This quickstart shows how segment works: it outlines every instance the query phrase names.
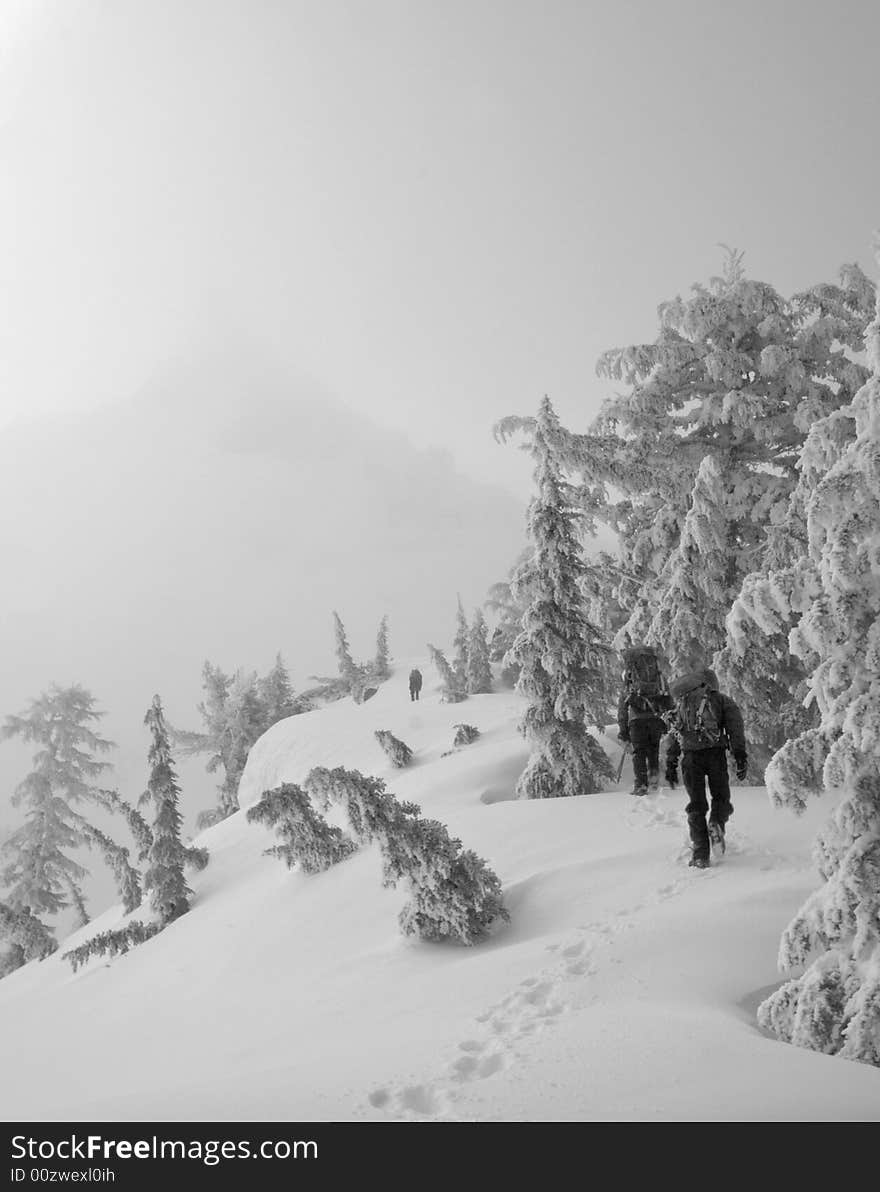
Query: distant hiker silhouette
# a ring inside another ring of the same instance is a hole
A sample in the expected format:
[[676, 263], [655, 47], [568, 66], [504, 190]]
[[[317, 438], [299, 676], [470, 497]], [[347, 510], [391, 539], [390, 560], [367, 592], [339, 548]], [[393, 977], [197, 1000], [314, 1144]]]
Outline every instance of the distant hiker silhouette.
[[415, 668], [410, 672], [409, 679], [409, 689], [411, 701], [418, 700], [422, 684], [422, 677], [421, 672]]

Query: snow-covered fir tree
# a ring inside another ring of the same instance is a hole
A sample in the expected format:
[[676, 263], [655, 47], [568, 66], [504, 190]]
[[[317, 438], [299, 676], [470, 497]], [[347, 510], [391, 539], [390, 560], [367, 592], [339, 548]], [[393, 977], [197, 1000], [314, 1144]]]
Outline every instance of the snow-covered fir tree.
[[580, 584], [587, 619], [594, 626], [601, 641], [610, 643], [617, 648], [600, 652], [596, 661], [601, 674], [602, 704], [614, 709], [620, 694], [621, 666], [620, 650], [633, 643], [617, 636], [628, 619], [628, 612], [621, 602], [631, 580], [618, 560], [605, 550], [593, 556], [586, 557]]
[[731, 570], [728, 564], [727, 541], [726, 489], [717, 456], [706, 456], [700, 465], [691, 496], [691, 504], [684, 521], [678, 546], [670, 556], [659, 580], [661, 595], [646, 637], [647, 642], [660, 645], [675, 675], [710, 663], [723, 644], [725, 619], [735, 593], [728, 581]]
[[384, 681], [390, 677], [390, 660], [389, 637], [388, 618], [386, 614], [381, 620], [377, 634], [376, 649], [372, 670], [373, 676], [378, 679]]
[[407, 766], [411, 763], [413, 755], [412, 749], [387, 730], [375, 730], [374, 736], [394, 766], [401, 768]]
[[237, 672], [230, 687], [225, 709], [226, 717], [226, 744], [224, 756], [225, 779], [221, 792], [221, 800], [218, 808], [222, 819], [238, 809], [238, 787], [251, 747], [269, 726], [264, 706], [261, 701], [257, 677], [254, 672]]
[[790, 922], [781, 941], [779, 959], [783, 970], [804, 969], [759, 1006], [759, 1024], [786, 1041], [826, 1053], [880, 1066], [880, 581], [880, 298], [866, 336], [870, 377], [850, 404], [854, 436], [842, 450], [834, 419], [819, 421], [810, 433], [817, 442], [829, 435], [824, 454], [833, 462], [817, 480], [806, 502], [809, 555], [799, 583], [788, 592], [790, 606], [806, 608], [790, 636], [793, 653], [817, 662], [807, 681], [821, 717], [819, 724], [783, 746], [767, 767], [766, 786], [775, 801], [801, 810], [806, 791], [823, 789], [837, 796], [836, 810], [816, 842], [815, 856], [824, 882]]
[[[598, 364], [599, 375], [628, 389], [609, 401], [586, 434], [560, 433], [558, 447], [560, 463], [580, 481], [577, 494], [589, 530], [599, 521], [617, 533], [621, 551], [621, 580], [614, 598], [630, 613], [617, 642], [648, 639], [662, 602], [679, 572], [669, 561], [677, 552], [703, 460], [714, 457], [722, 478], [725, 555], [724, 585], [729, 605], [748, 574], [768, 570], [769, 529], [785, 522], [791, 495], [799, 480], [798, 463], [805, 438], [813, 422], [847, 405], [866, 377], [865, 369], [852, 358], [861, 347], [874, 302], [874, 286], [857, 265], [842, 268], [838, 285], [818, 285], [785, 301], [772, 286], [745, 277], [741, 255], [729, 251], [724, 274], [658, 307], [660, 330], [655, 342], [605, 352]], [[534, 419], [507, 418], [495, 430], [499, 439], [533, 425]]]
[[[119, 844], [83, 817], [74, 813], [76, 827], [83, 843], [101, 852], [105, 863], [112, 873], [126, 914], [132, 911], [141, 903], [142, 893], [140, 874], [130, 863], [128, 848]], [[72, 893], [72, 899], [79, 913], [79, 920], [82, 925], [88, 921], [84, 904]]]
[[[206, 698], [197, 706], [204, 725], [204, 731], [187, 731], [169, 727], [169, 734], [181, 757], [208, 753], [207, 771], [212, 774], [222, 769], [223, 778], [217, 789], [217, 806], [202, 813], [197, 817], [197, 826], [201, 829], [221, 821], [238, 810], [238, 787], [250, 749], [256, 741], [274, 722], [280, 705], [267, 706], [265, 695], [269, 678], [260, 681], [255, 672], [240, 670], [229, 676], [207, 661], [203, 669], [203, 688]], [[273, 697], [283, 694], [283, 678], [276, 665], [271, 686]]]
[[128, 850], [92, 824], [76, 807], [87, 802], [117, 810], [125, 806], [129, 823], [137, 817], [116, 792], [105, 792], [96, 782], [110, 766], [96, 756], [114, 748], [91, 727], [104, 715], [96, 709], [94, 696], [78, 684], [63, 688], [55, 685], [32, 702], [23, 715], [7, 716], [0, 733], [0, 741], [17, 738], [36, 747], [31, 773], [18, 785], [11, 801], [25, 810], [24, 823], [4, 842], [1, 883], [5, 888], [2, 900], [12, 911], [51, 916], [72, 905], [81, 924], [88, 920], [82, 883], [88, 872], [68, 854], [82, 845], [99, 849], [115, 878], [125, 907], [131, 909], [140, 899], [139, 877], [128, 859]]
[[446, 827], [437, 821], [423, 819], [416, 804], [397, 801], [380, 780], [338, 767], [332, 770], [321, 768], [312, 769], [304, 785], [323, 810], [334, 804], [343, 807], [355, 836], [364, 843], [378, 842], [383, 858], [383, 882], [387, 887], [405, 881], [410, 897], [397, 919], [404, 934], [427, 940], [455, 939], [469, 946], [484, 938], [494, 923], [509, 920], [499, 879], [481, 858], [470, 850], [463, 850], [460, 840], [450, 837]]
[[286, 783], [277, 788], [264, 792], [259, 802], [246, 813], [248, 823], [259, 823], [274, 829], [283, 842], [264, 851], [266, 855], [276, 856], [284, 860], [288, 868], [298, 867], [308, 874], [314, 874], [324, 871], [356, 852], [359, 846], [338, 827], [329, 825], [313, 807], [307, 793], [297, 785]]
[[452, 703], [461, 702], [467, 698], [467, 692], [460, 682], [453, 668], [449, 663], [443, 651], [428, 642], [427, 647], [432, 661], [440, 676], [441, 682], [441, 702]]
[[516, 688], [530, 701], [519, 728], [531, 746], [531, 757], [516, 786], [520, 798], [547, 798], [597, 792], [612, 773], [609, 759], [587, 729], [587, 721], [602, 726], [610, 719], [609, 709], [604, 705], [603, 672], [599, 659], [605, 648], [586, 616], [580, 584], [584, 568], [579, 532], [579, 517], [570, 485], [564, 480], [558, 457], [559, 421], [548, 398], [544, 398], [533, 426], [530, 443], [535, 465], [536, 496], [529, 507], [528, 530], [536, 550], [523, 577], [531, 599], [523, 618], [523, 628], [511, 648], [510, 657], [521, 668]]
[[488, 631], [482, 610], [478, 608], [475, 612], [469, 633], [466, 672], [466, 685], [468, 693], [473, 694], [491, 693], [493, 684], [489, 653]]
[[162, 930], [161, 923], [144, 923], [139, 920], [129, 922], [125, 927], [99, 933], [91, 937], [81, 945], [62, 954], [62, 959], [69, 961], [74, 972], [94, 956], [103, 956], [108, 955], [112, 958], [126, 953], [132, 948], [152, 938]]
[[15, 909], [0, 901], [0, 938], [6, 942], [6, 951], [0, 955], [0, 979], [33, 959], [43, 959], [54, 952], [58, 947], [53, 932], [26, 907]]
[[143, 720], [152, 735], [148, 756], [150, 774], [145, 797], [153, 803], [154, 815], [147, 869], [144, 876], [144, 890], [149, 893], [151, 905], [163, 926], [187, 912], [192, 892], [187, 885], [184, 873], [187, 851], [181, 840], [182, 817], [179, 810], [180, 789], [174, 765], [160, 697], [156, 694]]
[[333, 615], [335, 643], [335, 650], [339, 676], [350, 690], [359, 677], [360, 669], [353, 660], [343, 623], [338, 613], [334, 610]]
[[716, 656], [714, 666], [722, 689], [733, 698], [741, 709], [750, 746], [749, 759], [754, 781], [763, 781], [766, 765], [785, 742], [818, 725], [816, 702], [807, 700], [808, 691], [807, 678], [815, 660], [798, 658], [790, 649], [790, 634], [799, 614], [793, 610], [792, 599], [796, 588], [802, 591], [803, 564], [797, 563], [790, 568], [747, 576], [728, 616], [726, 643]]
[[475, 726], [464, 723], [460, 723], [453, 726], [455, 730], [453, 744], [456, 748], [473, 742], [480, 736], [480, 732]]
[[457, 599], [456, 630], [453, 642], [453, 650], [452, 667], [458, 687], [462, 690], [467, 690], [467, 681], [470, 632], [461, 599], [460, 594]]
[[267, 728], [281, 720], [299, 713], [302, 709], [296, 698], [288, 670], [280, 653], [277, 653], [275, 662], [270, 670], [257, 684], [258, 697], [263, 709], [263, 720]]
[[508, 658], [510, 649], [522, 629], [522, 619], [529, 604], [527, 588], [527, 578], [530, 573], [529, 565], [533, 552], [530, 546], [522, 551], [510, 571], [507, 579], [493, 584], [488, 591], [485, 606], [495, 618], [495, 624], [489, 643], [489, 661], [501, 664], [500, 678], [502, 683], [509, 687], [515, 686], [519, 673], [519, 667]]

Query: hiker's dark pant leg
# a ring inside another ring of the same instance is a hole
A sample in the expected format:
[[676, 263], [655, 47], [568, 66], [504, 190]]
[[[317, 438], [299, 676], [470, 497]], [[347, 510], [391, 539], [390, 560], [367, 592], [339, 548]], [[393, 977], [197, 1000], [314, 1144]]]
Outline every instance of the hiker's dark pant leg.
[[705, 756], [705, 767], [711, 800], [710, 822], [715, 822], [723, 826], [733, 813], [733, 806], [731, 801], [726, 749], [721, 747], [701, 751]]
[[681, 759], [681, 769], [682, 777], [689, 799], [685, 809], [687, 816], [690, 837], [695, 852], [700, 852], [707, 856], [709, 852], [709, 844], [707, 822], [708, 805], [706, 791], [706, 768], [704, 755], [712, 750], [684, 750]]
[[631, 743], [633, 750], [633, 768], [637, 784], [642, 787], [648, 787], [650, 778], [656, 778], [659, 772], [659, 747], [664, 731], [664, 724], [659, 718], [648, 717], [632, 720], [629, 726]]

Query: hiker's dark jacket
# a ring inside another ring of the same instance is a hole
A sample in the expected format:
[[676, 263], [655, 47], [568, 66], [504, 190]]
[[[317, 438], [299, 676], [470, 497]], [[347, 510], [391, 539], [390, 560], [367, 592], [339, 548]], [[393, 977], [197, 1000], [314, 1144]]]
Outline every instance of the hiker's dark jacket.
[[[731, 698], [716, 690], [710, 688], [707, 692], [707, 698], [712, 704], [721, 732], [721, 739], [717, 745], [698, 747], [699, 749], [710, 748], [729, 747], [734, 757], [746, 755], [747, 749], [742, 714], [737, 704]], [[676, 763], [682, 752], [681, 743], [673, 733], [667, 748], [666, 757], [667, 765]]]

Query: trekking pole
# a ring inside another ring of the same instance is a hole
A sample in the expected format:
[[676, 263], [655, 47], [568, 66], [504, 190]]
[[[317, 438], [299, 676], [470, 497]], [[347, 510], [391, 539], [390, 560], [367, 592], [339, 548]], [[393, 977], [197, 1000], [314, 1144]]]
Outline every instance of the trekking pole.
[[630, 743], [626, 741], [622, 754], [616, 777], [616, 782], [620, 782], [625, 759], [630, 747]]

